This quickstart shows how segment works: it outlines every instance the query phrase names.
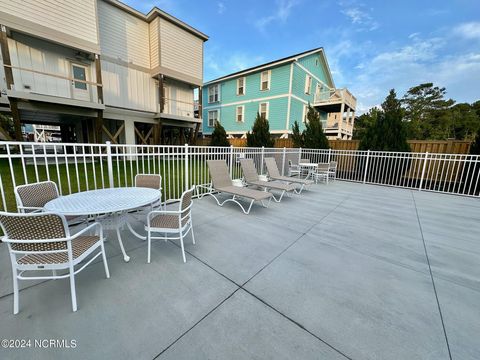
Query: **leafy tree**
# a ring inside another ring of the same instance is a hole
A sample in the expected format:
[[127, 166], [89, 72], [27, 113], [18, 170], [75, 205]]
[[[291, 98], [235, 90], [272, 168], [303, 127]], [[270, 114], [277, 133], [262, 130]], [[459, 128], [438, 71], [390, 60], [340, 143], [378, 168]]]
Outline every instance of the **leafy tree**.
[[304, 147], [304, 144], [303, 133], [300, 132], [299, 123], [296, 121], [294, 121], [294, 123], [292, 126], [292, 135], [293, 147], [296, 148]]
[[227, 138], [227, 135], [225, 130], [223, 126], [217, 121], [215, 124], [211, 139], [210, 146], [230, 146], [230, 144]]
[[320, 115], [309, 103], [308, 108], [307, 117], [305, 126], [305, 130], [303, 132], [303, 140], [305, 148], [318, 149], [328, 149], [329, 147], [328, 139], [324, 133], [320, 119]]
[[450, 108], [448, 112], [449, 128], [449, 137], [457, 139], [473, 139], [477, 133], [480, 127], [480, 116], [474, 107], [474, 104], [471, 105], [467, 103], [459, 103]]
[[445, 138], [446, 128], [448, 128], [448, 117], [446, 112], [455, 102], [451, 99], [445, 99], [446, 91], [444, 87], [440, 88], [430, 83], [424, 83], [410, 88], [404, 96], [402, 102], [405, 108], [405, 119], [408, 123], [407, 129], [409, 138], [419, 139], [440, 138]]
[[353, 132], [352, 139], [357, 140], [361, 140], [365, 135], [367, 129], [373, 125], [377, 119], [380, 110], [375, 107], [369, 110], [369, 112], [361, 115], [355, 120]]
[[274, 147], [274, 142], [270, 135], [269, 128], [269, 124], [267, 119], [263, 116], [257, 113], [256, 118], [254, 124], [252, 128], [252, 132], [247, 132], [247, 147]]
[[15, 139], [15, 130], [12, 118], [9, 117], [2, 114], [0, 114], [0, 128], [2, 128], [5, 135], [9, 136], [11, 139]]
[[480, 133], [478, 133], [475, 138], [475, 139], [471, 145], [470, 150], [470, 154], [473, 155], [480, 155]]
[[359, 148], [361, 150], [396, 151], [409, 152], [410, 148], [407, 142], [405, 127], [403, 120], [403, 114], [404, 112], [401, 106], [401, 102], [397, 98], [393, 88], [382, 104], [382, 110], [377, 112], [377, 116], [375, 122], [369, 127], [367, 129], [360, 143]]

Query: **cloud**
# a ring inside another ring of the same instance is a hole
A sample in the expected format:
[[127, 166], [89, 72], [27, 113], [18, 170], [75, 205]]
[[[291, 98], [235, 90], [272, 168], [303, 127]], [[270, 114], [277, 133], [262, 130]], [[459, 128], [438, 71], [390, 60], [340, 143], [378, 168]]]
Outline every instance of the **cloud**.
[[278, 21], [284, 24], [290, 15], [292, 8], [300, 3], [298, 0], [276, 0], [276, 7], [274, 13], [270, 15], [261, 18], [255, 22], [255, 26], [262, 32], [265, 32], [266, 28], [270, 23]]
[[355, 25], [357, 30], [364, 31], [371, 31], [375, 30], [379, 28], [379, 23], [374, 20], [370, 13], [373, 9], [365, 9], [364, 5], [355, 1], [340, 1], [339, 4], [341, 8], [341, 13], [348, 17], [353, 25]]
[[217, 1], [217, 13], [221, 15], [222, 14], [225, 12], [226, 8], [225, 4], [223, 2], [219, 1], [218, 3]]
[[453, 29], [453, 33], [457, 35], [466, 39], [479, 39], [480, 41], [480, 22], [466, 22], [468, 23], [463, 23], [457, 26]]
[[446, 34], [442, 37], [430, 37], [422, 38], [418, 35], [409, 38], [406, 43], [381, 52], [370, 59], [365, 59], [357, 66], [359, 69], [349, 85], [352, 92], [359, 100], [357, 111], [361, 113], [382, 102], [389, 89], [395, 88], [400, 98], [409, 88], [424, 82], [432, 82], [438, 86], [446, 87], [449, 96], [455, 100], [472, 102], [478, 99], [478, 94], [473, 90], [478, 87], [476, 79], [480, 79], [480, 51], [474, 48], [458, 53], [448, 54], [446, 50], [453, 38]]
[[[237, 52], [233, 53], [227, 57], [218, 56], [224, 53], [218, 48], [214, 49], [210, 49], [208, 53], [205, 54], [205, 61], [206, 69], [205, 79], [208, 80], [222, 76], [254, 66], [258, 65], [266, 61], [263, 56], [255, 55], [245, 52]], [[222, 58], [221, 62], [217, 61]]]

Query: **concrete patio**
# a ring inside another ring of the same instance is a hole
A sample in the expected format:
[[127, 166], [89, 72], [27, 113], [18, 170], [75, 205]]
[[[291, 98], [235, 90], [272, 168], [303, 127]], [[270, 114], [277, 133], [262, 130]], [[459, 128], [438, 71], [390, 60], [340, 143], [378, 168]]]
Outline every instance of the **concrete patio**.
[[76, 347], [68, 349], [0, 349], [0, 359], [51, 358], [87, 359], [345, 359], [480, 359], [480, 199], [476, 199], [337, 181], [328, 185], [316, 185], [302, 194], [265, 208], [254, 206], [251, 215], [246, 216], [232, 203], [220, 209], [209, 196], [194, 202], [194, 226], [197, 246], [187, 240], [187, 263], [183, 264], [178, 244], [156, 241], [152, 248], [152, 264], [146, 264], [146, 243], [129, 236], [125, 242], [132, 261], [124, 263], [116, 241], [107, 242], [111, 279], [105, 279], [102, 264], [96, 263], [77, 275], [78, 312], [72, 313], [68, 280], [24, 284], [20, 295], [20, 313], [14, 317], [10, 263], [5, 244], [0, 244], [0, 339], [53, 339], [76, 340]]

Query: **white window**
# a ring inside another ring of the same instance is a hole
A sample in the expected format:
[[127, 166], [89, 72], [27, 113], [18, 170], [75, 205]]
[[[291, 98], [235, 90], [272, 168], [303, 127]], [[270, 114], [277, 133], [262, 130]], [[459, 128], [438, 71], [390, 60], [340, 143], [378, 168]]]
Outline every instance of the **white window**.
[[217, 110], [210, 110], [212, 111], [208, 111], [208, 127], [209, 127], [213, 128], [218, 120], [219, 122], [219, 111]]
[[269, 90], [270, 88], [271, 75], [271, 71], [269, 70], [265, 71], [264, 70], [261, 74], [261, 79], [260, 90], [264, 91], [265, 90]]
[[245, 77], [242, 77], [237, 79], [237, 95], [245, 95], [245, 91], [246, 79]]
[[310, 94], [311, 90], [312, 81], [312, 77], [311, 76], [307, 74], [305, 80], [305, 94]]
[[268, 102], [264, 102], [259, 104], [259, 112], [260, 116], [261, 116], [268, 120], [269, 116], [269, 104]]
[[239, 122], [244, 122], [244, 107], [243, 105], [241, 106], [237, 106], [236, 109], [236, 121]]
[[308, 105], [305, 104], [303, 107], [302, 121], [303, 123], [307, 123], [308, 106]]
[[219, 84], [215, 84], [217, 85], [213, 85], [209, 86], [208, 91], [208, 101], [209, 103], [218, 102], [220, 98], [219, 95]]

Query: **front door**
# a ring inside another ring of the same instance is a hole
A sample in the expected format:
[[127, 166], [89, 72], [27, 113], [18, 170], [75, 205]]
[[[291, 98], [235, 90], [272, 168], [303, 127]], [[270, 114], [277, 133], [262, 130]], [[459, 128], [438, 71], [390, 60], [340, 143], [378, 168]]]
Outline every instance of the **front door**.
[[[79, 100], [87, 101], [91, 101], [89, 85], [83, 82], [72, 80], [72, 88], [73, 98]], [[72, 74], [74, 79], [84, 81], [88, 81], [87, 74], [88, 67], [78, 64], [72, 64]]]

